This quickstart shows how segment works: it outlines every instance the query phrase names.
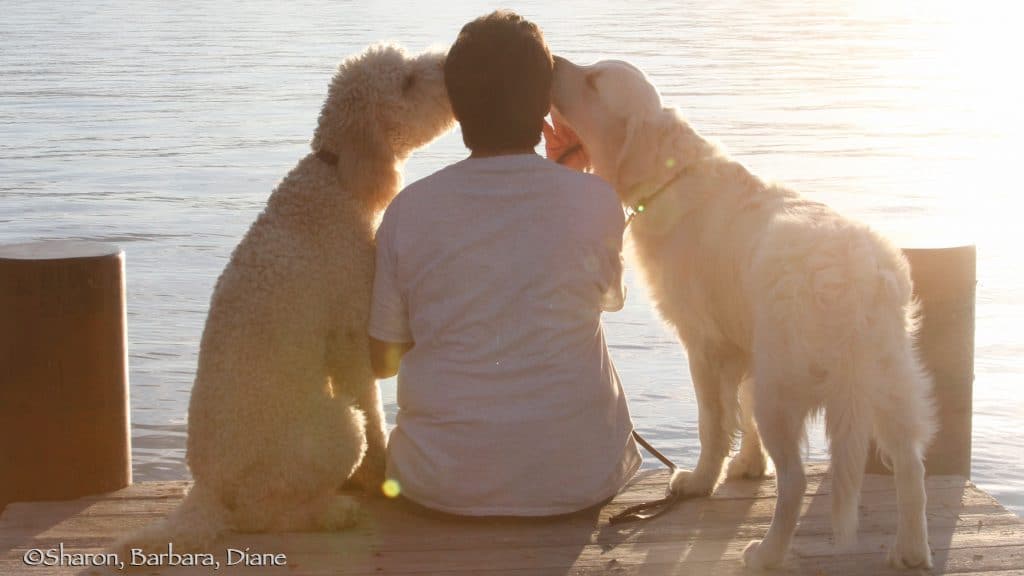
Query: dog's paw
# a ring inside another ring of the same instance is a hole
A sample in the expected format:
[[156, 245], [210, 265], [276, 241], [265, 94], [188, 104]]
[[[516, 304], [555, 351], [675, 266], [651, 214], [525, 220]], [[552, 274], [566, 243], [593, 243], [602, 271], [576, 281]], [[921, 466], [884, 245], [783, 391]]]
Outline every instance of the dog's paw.
[[930, 548], [926, 540], [918, 539], [918, 542], [901, 542], [898, 537], [888, 555], [888, 563], [895, 568], [900, 569], [931, 569], [933, 565]]
[[366, 494], [370, 496], [378, 496], [382, 495], [382, 486], [385, 480], [386, 463], [383, 457], [378, 458], [373, 455], [369, 454], [363, 460], [357, 469], [348, 480], [344, 486], [346, 488], [355, 488], [361, 490]]
[[709, 496], [713, 490], [715, 483], [715, 479], [708, 480], [706, 476], [700, 475], [693, 471], [685, 470], [676, 470], [673, 474], [670, 481], [668, 489], [668, 495], [676, 494], [685, 497]]
[[727, 479], [741, 479], [745, 478], [754, 479], [765, 477], [766, 468], [767, 464], [763, 453], [758, 451], [752, 454], [741, 452], [731, 459], [727, 467], [726, 474]]
[[742, 559], [743, 564], [748, 568], [756, 570], [770, 569], [778, 566], [783, 560], [782, 556], [770, 554], [765, 548], [761, 540], [751, 540], [743, 552]]
[[320, 511], [317, 520], [318, 527], [322, 530], [327, 531], [335, 531], [350, 527], [358, 522], [361, 514], [361, 508], [357, 502], [351, 497], [343, 495], [336, 495], [329, 499], [326, 506]]

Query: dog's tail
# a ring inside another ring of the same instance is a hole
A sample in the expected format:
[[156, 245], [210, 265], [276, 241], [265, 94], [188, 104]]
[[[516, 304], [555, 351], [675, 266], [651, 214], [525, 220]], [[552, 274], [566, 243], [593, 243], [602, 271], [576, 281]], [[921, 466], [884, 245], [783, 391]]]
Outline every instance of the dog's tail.
[[[835, 545], [841, 549], [848, 549], [856, 543], [859, 518], [859, 501], [870, 443], [872, 420], [871, 407], [851, 391], [852, 385], [838, 387], [826, 411], [826, 431], [829, 438], [831, 457], [832, 493], [831, 497], [832, 511], [831, 519]], [[851, 381], [861, 374], [847, 374]]]
[[167, 552], [169, 545], [173, 545], [175, 552], [201, 551], [208, 548], [212, 542], [228, 528], [228, 511], [215, 493], [202, 484], [196, 483], [186, 496], [182, 503], [165, 518], [119, 540], [114, 548], [130, 559], [133, 550], [141, 550], [143, 554]]
[[901, 306], [908, 311], [905, 320], [897, 313], [892, 314], [888, 337], [884, 328], [873, 338], [865, 336], [844, 365], [838, 365], [830, 378], [835, 379], [826, 413], [826, 425], [832, 453], [832, 524], [836, 544], [842, 549], [856, 543], [859, 499], [870, 440], [874, 436], [882, 463], [896, 472], [897, 491], [899, 499], [912, 498], [912, 493], [904, 491], [913, 478], [900, 470], [922, 469], [922, 458], [936, 431], [935, 407], [931, 396], [932, 380], [917, 355], [913, 342], [913, 306], [908, 295], [901, 294], [901, 298], [893, 300], [890, 311], [898, 312]]

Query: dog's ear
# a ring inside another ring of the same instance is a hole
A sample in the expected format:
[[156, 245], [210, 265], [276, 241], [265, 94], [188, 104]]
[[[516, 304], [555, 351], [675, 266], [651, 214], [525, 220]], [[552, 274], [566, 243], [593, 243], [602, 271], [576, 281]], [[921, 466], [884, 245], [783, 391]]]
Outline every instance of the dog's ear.
[[632, 202], [630, 191], [652, 178], [656, 178], [656, 159], [659, 154], [655, 146], [658, 128], [657, 118], [646, 115], [633, 115], [625, 120], [620, 139], [621, 145], [615, 164], [615, 173], [614, 184], [623, 200], [628, 203]]
[[325, 151], [337, 157], [335, 169], [341, 183], [349, 193], [359, 197], [374, 210], [383, 208], [391, 199], [401, 182], [401, 177], [396, 168], [396, 157], [384, 133], [376, 108], [378, 103], [370, 86], [360, 80], [358, 67], [354, 68], [347, 60], [339, 68], [329, 88], [328, 96], [322, 107], [315, 133], [310, 145], [314, 152]]
[[675, 155], [684, 154], [680, 140], [680, 123], [674, 109], [666, 108], [650, 114], [637, 116], [627, 119], [622, 135], [621, 146], [617, 160], [614, 185], [624, 203], [632, 204], [655, 192], [657, 186], [661, 185], [667, 176], [680, 169], [684, 158], [676, 158]]
[[633, 168], [628, 165], [629, 157], [635, 148], [634, 141], [644, 122], [641, 116], [629, 116], [622, 123], [620, 128], [621, 132], [615, 135], [621, 146], [615, 161], [615, 185], [618, 186], [625, 183], [627, 169]]
[[401, 176], [396, 167], [396, 157], [378, 123], [371, 117], [359, 117], [353, 121], [346, 122], [341, 137], [345, 141], [338, 143], [338, 165], [339, 175], [347, 184], [353, 194], [362, 197], [370, 205], [376, 208], [383, 208], [389, 202], [401, 183]]

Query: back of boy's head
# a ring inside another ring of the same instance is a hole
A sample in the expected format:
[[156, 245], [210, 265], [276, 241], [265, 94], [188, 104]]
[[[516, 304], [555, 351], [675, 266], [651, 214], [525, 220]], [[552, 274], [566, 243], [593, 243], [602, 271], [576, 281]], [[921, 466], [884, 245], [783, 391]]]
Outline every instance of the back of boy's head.
[[533, 148], [540, 142], [543, 119], [549, 111], [553, 66], [552, 58], [539, 27], [511, 11], [497, 11], [465, 24], [448, 54], [445, 65], [445, 82], [455, 116], [459, 120], [465, 145], [473, 151]]

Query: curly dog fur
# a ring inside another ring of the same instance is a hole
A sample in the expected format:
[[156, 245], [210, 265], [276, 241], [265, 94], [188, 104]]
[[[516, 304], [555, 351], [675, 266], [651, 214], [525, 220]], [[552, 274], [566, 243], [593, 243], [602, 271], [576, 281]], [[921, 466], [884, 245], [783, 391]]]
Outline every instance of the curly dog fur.
[[215, 287], [201, 344], [197, 372], [190, 403], [187, 461], [195, 482], [182, 505], [162, 521], [120, 542], [121, 548], [164, 549], [170, 541], [180, 550], [203, 548], [226, 529], [247, 532], [332, 530], [354, 523], [358, 506], [335, 490], [363, 462], [359, 472], [368, 488], [378, 487], [383, 475], [385, 435], [379, 391], [370, 366], [366, 331], [374, 264], [373, 236], [381, 211], [399, 190], [401, 164], [410, 152], [450, 129], [454, 121], [443, 82], [443, 54], [429, 52], [412, 58], [395, 46], [380, 45], [344, 61], [333, 78], [308, 155], [276, 186], [263, 211], [236, 249]]

